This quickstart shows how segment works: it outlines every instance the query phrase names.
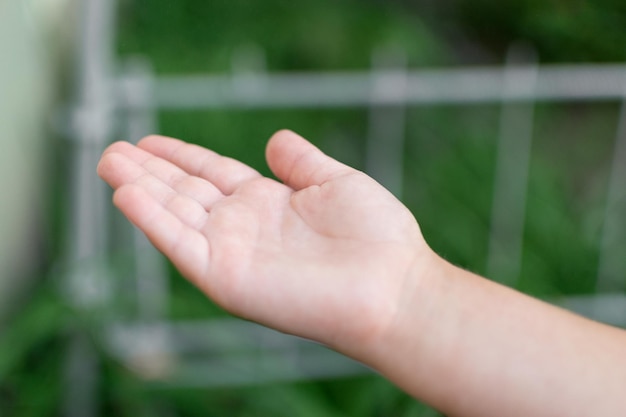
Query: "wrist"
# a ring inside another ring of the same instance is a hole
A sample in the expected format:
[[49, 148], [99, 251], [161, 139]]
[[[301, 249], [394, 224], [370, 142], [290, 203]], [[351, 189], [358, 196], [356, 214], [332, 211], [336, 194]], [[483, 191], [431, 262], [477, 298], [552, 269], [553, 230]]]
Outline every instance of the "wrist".
[[392, 282], [391, 290], [381, 292], [373, 304], [378, 305], [373, 314], [367, 320], [376, 331], [370, 332], [369, 337], [357, 340], [353, 345], [341, 350], [373, 367], [382, 359], [396, 350], [395, 341], [399, 338], [404, 339], [408, 333], [420, 335], [434, 325], [433, 318], [436, 314], [435, 310], [440, 303], [442, 288], [445, 277], [445, 269], [452, 266], [436, 255], [429, 247], [424, 250], [411, 248], [404, 253], [400, 250], [395, 251], [394, 261], [395, 273], [388, 277], [387, 282]]
[[449, 263], [428, 249], [416, 255], [407, 270], [395, 303], [396, 311], [381, 336], [367, 353], [364, 362], [394, 382], [410, 394], [431, 404], [436, 404], [442, 394], [433, 383], [433, 375], [442, 375], [446, 368], [454, 366], [454, 356], [447, 352], [454, 344], [451, 339], [456, 337], [453, 327], [456, 322], [454, 300], [456, 289], [456, 267]]

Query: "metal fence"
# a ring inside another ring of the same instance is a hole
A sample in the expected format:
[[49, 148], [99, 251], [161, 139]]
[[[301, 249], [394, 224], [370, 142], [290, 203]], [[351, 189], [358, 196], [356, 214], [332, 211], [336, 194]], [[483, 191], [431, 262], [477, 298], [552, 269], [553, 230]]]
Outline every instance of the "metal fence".
[[[233, 74], [213, 75], [154, 76], [148, 59], [132, 59], [120, 66], [122, 71], [112, 71], [117, 61], [113, 53], [115, 3], [109, 0], [84, 1], [83, 30], [76, 101], [72, 113], [72, 135], [75, 142], [74, 200], [67, 261], [74, 266], [66, 282], [67, 297], [80, 311], [100, 311], [101, 341], [108, 352], [154, 383], [181, 386], [224, 386], [276, 380], [328, 377], [369, 372], [366, 368], [319, 345], [235, 319], [210, 319], [198, 321], [175, 321], [168, 319], [169, 281], [164, 261], [142, 235], [135, 233], [133, 249], [136, 317], [123, 317], [112, 311], [118, 291], [107, 256], [119, 230], [111, 226], [107, 186], [95, 177], [94, 170], [101, 152], [116, 132], [124, 132], [124, 137], [137, 138], [157, 131], [157, 110], [295, 108], [362, 108], [368, 111], [366, 171], [401, 198], [407, 108], [439, 104], [470, 105], [474, 103], [492, 103], [501, 105], [487, 269], [489, 276], [502, 277], [505, 283], [513, 284], [520, 273], [535, 102], [609, 101], [622, 103], [616, 130], [601, 243], [596, 295], [567, 297], [554, 301], [591, 318], [626, 327], [626, 226], [626, 186], [626, 65], [539, 65], [525, 48], [512, 47], [505, 67], [494, 67], [420, 70], [407, 68], [403, 54], [385, 49], [373, 54], [371, 69], [359, 72], [311, 73], [266, 73], [262, 66], [262, 50], [248, 49], [236, 53]], [[97, 367], [83, 337], [77, 333], [71, 341], [67, 367], [70, 384], [76, 388], [69, 394], [67, 415], [84, 415], [94, 397], [88, 391], [97, 375]]]

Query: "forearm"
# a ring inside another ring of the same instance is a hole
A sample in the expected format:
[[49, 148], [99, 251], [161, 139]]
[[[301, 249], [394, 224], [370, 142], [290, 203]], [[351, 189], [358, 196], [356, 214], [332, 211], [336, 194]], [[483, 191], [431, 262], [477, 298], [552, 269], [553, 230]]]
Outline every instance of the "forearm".
[[411, 279], [416, 285], [406, 291], [396, 320], [380, 343], [367, 359], [371, 365], [408, 392], [452, 416], [567, 416], [626, 415], [626, 332], [588, 320], [519, 293], [455, 267], [437, 257], [427, 269], [416, 269]]

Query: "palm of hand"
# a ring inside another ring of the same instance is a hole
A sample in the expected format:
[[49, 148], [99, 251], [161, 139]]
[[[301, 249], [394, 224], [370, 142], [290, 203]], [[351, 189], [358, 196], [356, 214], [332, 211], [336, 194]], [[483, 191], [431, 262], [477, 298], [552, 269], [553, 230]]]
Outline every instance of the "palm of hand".
[[367, 176], [327, 157], [307, 142], [291, 133], [281, 131], [268, 147], [268, 161], [272, 169], [285, 184], [263, 177], [247, 166], [198, 147], [167, 138], [147, 138], [136, 148], [124, 143], [114, 144], [107, 150], [99, 167], [99, 174], [116, 189], [115, 201], [118, 206], [186, 276], [215, 301], [234, 313], [281, 330], [335, 345], [341, 343], [341, 339], [364, 340], [375, 336], [394, 313], [393, 300], [397, 299], [402, 283], [391, 277], [401, 277], [418, 252], [425, 247], [417, 225], [410, 213], [391, 195]]

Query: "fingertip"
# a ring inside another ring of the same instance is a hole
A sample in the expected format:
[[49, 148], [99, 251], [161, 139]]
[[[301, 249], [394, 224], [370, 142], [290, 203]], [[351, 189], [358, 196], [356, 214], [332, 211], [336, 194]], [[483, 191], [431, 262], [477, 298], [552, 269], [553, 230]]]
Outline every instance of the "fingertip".
[[113, 193], [112, 200], [114, 205], [119, 209], [135, 224], [133, 213], [129, 213], [130, 210], [137, 207], [137, 202], [143, 199], [149, 198], [149, 195], [140, 187], [131, 183], [119, 185]]
[[124, 150], [129, 148], [133, 146], [132, 144], [127, 141], [116, 141], [105, 148], [102, 155], [104, 156], [111, 153], [117, 153], [124, 152]]
[[152, 212], [150, 203], [153, 199], [147, 191], [135, 184], [129, 183], [125, 184], [122, 184], [113, 191], [113, 205], [119, 209], [134, 225], [139, 227], [142, 221], [149, 222], [149, 218], [153, 215]]
[[133, 145], [126, 141], [116, 141], [108, 146], [103, 152], [96, 168], [96, 171], [101, 178], [108, 172], [111, 167], [111, 155], [116, 154], [126, 154], [133, 149]]
[[170, 137], [160, 135], [156, 134], [151, 134], [144, 137], [137, 142], [137, 147], [144, 149], [150, 149], [150, 148], [165, 142], [183, 142], [178, 139]]
[[106, 150], [101, 157], [97, 165], [96, 170], [97, 174], [104, 180], [110, 183], [111, 181], [111, 175], [116, 169], [117, 161], [119, 162], [120, 155], [123, 155], [120, 148], [130, 144], [123, 142], [117, 142], [109, 146]]
[[113, 192], [112, 199], [114, 205], [119, 209], [122, 205], [123, 207], [123, 202], [127, 199], [126, 195], [127, 195], [129, 187], [128, 185], [122, 185]]
[[128, 159], [122, 152], [110, 152], [102, 156], [96, 168], [96, 171], [99, 177], [109, 184], [112, 188], [116, 189], [125, 182], [124, 179], [125, 168], [126, 168]]
[[101, 157], [96, 167], [96, 171], [98, 176], [104, 179], [104, 176], [107, 169], [108, 160], [106, 152]]
[[301, 152], [305, 148], [317, 148], [313, 145], [309, 141], [293, 131], [288, 129], [281, 129], [272, 135], [267, 144], [266, 149], [266, 158], [271, 166], [276, 160], [282, 160], [285, 156]]
[[148, 135], [143, 137], [137, 142], [137, 146], [140, 147], [142, 146], [140, 145], [144, 145], [151, 142], [155, 140], [157, 140], [162, 136], [155, 134], [150, 134]]
[[281, 129], [273, 134], [270, 138], [266, 146], [265, 154], [267, 163], [274, 174], [284, 182], [286, 179], [286, 174], [290, 169], [291, 151], [294, 140], [296, 140], [301, 137], [289, 129]]
[[280, 130], [273, 135], [268, 144], [266, 154], [268, 164], [273, 173], [287, 185], [296, 190], [312, 185], [318, 185], [351, 169], [325, 154], [317, 147], [301, 136], [289, 130]]
[[291, 137], [300, 137], [300, 135], [289, 129], [280, 129], [274, 133], [270, 139], [271, 140], [275, 139], [280, 140], [280, 138]]
[[266, 148], [266, 156], [268, 159], [275, 154], [277, 149], [281, 148], [281, 144], [286, 140], [293, 139], [293, 136], [297, 136], [293, 131], [286, 129], [282, 129], [275, 132], [270, 138], [267, 143]]
[[278, 143], [288, 141], [296, 141], [306, 143], [311, 143], [303, 137], [297, 133], [289, 129], [280, 129], [273, 134], [268, 141], [268, 145], [274, 143]]

